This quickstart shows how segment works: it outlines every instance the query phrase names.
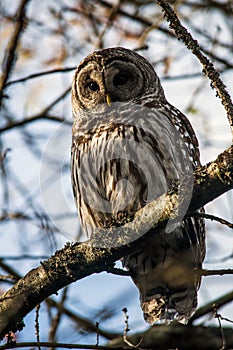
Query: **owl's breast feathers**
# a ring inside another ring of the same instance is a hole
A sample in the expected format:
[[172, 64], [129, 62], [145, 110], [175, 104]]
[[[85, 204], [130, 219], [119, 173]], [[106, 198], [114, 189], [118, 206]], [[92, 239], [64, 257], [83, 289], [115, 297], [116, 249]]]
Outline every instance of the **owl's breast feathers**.
[[[182, 174], [193, 173], [193, 147], [187, 147], [187, 139], [183, 140], [179, 132], [163, 109], [150, 109], [137, 106], [120, 110], [118, 105], [116, 109], [102, 114], [86, 114], [79, 125], [79, 129], [74, 131], [71, 166], [73, 187], [75, 197], [83, 230], [90, 236], [94, 231], [96, 227], [108, 227], [120, 224], [123, 217], [134, 213], [146, 204], [169, 190], [175, 182], [181, 178]], [[188, 218], [181, 221], [171, 233], [163, 232], [156, 232], [133, 254], [124, 258], [123, 263], [133, 274], [132, 278], [140, 290], [141, 303], [145, 318], [150, 324], [160, 319], [168, 323], [175, 318], [182, 322], [186, 322], [196, 308], [197, 300], [197, 292], [200, 280], [190, 272], [195, 268], [200, 267], [204, 257], [204, 225], [201, 219]]]
[[133, 213], [150, 201], [156, 198], [168, 190], [179, 178], [181, 173], [192, 172], [192, 166], [183, 153], [188, 152], [177, 131], [167, 116], [154, 109], [150, 109], [135, 105], [131, 106], [126, 105], [122, 108], [121, 104], [116, 103], [113, 108], [109, 108], [103, 113], [84, 114], [77, 130], [74, 134], [72, 152], [72, 169], [73, 187], [83, 227], [90, 234], [95, 227], [108, 225], [111, 220], [115, 220], [124, 213], [129, 214]]

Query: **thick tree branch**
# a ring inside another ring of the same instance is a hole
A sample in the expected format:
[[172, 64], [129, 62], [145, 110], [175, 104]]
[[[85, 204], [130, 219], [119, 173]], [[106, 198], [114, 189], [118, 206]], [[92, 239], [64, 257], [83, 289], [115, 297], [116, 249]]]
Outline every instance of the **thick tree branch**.
[[[155, 325], [145, 332], [132, 335], [127, 337], [128, 341], [133, 344], [137, 344], [142, 339], [139, 349], [167, 350], [168, 349], [180, 349], [191, 350], [195, 349], [204, 350], [220, 349], [222, 345], [222, 338], [218, 328], [214, 327], [194, 326], [190, 327], [181, 325], [174, 323], [169, 326], [159, 325]], [[224, 336], [226, 341], [227, 349], [233, 348], [233, 335], [232, 328], [223, 328]], [[108, 344], [109, 348], [113, 348], [126, 345], [122, 338], [115, 339]]]
[[194, 172], [194, 176], [195, 180], [194, 189], [192, 197], [188, 211], [189, 213], [205, 205], [229, 190], [233, 188], [233, 145], [232, 145], [217, 157], [215, 161], [209, 163], [201, 167]]
[[[16, 331], [19, 327], [18, 323], [37, 305], [50, 295], [55, 293], [62, 288], [71, 283], [94, 273], [104, 271], [110, 267], [116, 260], [129, 253], [137, 247], [141, 240], [150, 234], [149, 230], [151, 227], [158, 228], [165, 225], [176, 205], [178, 196], [175, 190], [163, 195], [140, 210], [135, 215], [132, 221], [125, 224], [119, 227], [113, 227], [107, 232], [100, 232], [91, 240], [83, 243], [67, 244], [63, 249], [56, 252], [54, 256], [44, 262], [37, 268], [30, 271], [25, 277], [21, 279], [6, 293], [0, 299], [0, 338], [10, 331]], [[227, 191], [233, 188], [233, 145], [225, 151], [213, 162], [196, 170], [194, 174], [195, 180], [193, 195], [189, 208], [190, 213]], [[102, 243], [106, 248], [100, 248], [100, 243]], [[148, 232], [143, 236], [140, 232]], [[118, 246], [120, 238], [122, 245]]]
[[[73, 322], [77, 324], [78, 327], [84, 330], [89, 332], [96, 333], [96, 327], [95, 323], [88, 319], [82, 316], [78, 315], [78, 313], [61, 304], [56, 301], [51, 297], [50, 298], [46, 298], [46, 304], [51, 308], [55, 308], [60, 312], [70, 318]], [[3, 259], [0, 259], [0, 267], [11, 275], [14, 280], [14, 283], [22, 278], [15, 270], [8, 265], [4, 263]], [[120, 335], [119, 333], [115, 332], [106, 331], [104, 330], [100, 327], [98, 327], [98, 334], [110, 340]]]

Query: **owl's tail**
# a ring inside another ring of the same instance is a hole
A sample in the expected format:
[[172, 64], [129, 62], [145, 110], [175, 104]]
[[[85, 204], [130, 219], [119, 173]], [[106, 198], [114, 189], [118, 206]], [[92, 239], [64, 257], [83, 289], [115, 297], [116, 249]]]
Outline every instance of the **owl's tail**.
[[158, 285], [152, 289], [154, 290], [140, 290], [141, 305], [146, 323], [153, 324], [158, 321], [162, 323], [169, 324], [174, 320], [186, 325], [189, 319], [195, 311], [197, 306], [197, 286], [194, 284], [188, 287], [184, 285], [183, 287], [172, 287], [168, 285]]
[[174, 320], [186, 324], [194, 312], [197, 306], [197, 292], [201, 282], [200, 277], [195, 274], [194, 268], [201, 267], [202, 261], [204, 257], [204, 243], [200, 244], [199, 240], [194, 241], [187, 240], [183, 230], [178, 230], [169, 234], [163, 233], [156, 233], [154, 238], [147, 241], [140, 251], [124, 258], [123, 264], [132, 272], [132, 279], [139, 289], [140, 295], [141, 305], [146, 322], [152, 324], [158, 321], [162, 323], [168, 324]]

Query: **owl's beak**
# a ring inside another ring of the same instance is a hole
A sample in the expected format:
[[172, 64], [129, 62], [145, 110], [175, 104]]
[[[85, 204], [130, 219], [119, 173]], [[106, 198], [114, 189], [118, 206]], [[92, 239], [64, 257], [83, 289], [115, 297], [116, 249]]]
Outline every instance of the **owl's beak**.
[[106, 94], [106, 95], [105, 99], [106, 97], [106, 101], [109, 107], [111, 106], [111, 98], [109, 94]]

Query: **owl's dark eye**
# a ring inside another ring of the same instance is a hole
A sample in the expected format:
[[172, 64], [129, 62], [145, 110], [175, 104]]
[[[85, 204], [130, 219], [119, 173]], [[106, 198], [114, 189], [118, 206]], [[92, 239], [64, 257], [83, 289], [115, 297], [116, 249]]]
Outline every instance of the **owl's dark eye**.
[[93, 80], [91, 80], [87, 82], [86, 87], [87, 88], [88, 88], [92, 91], [94, 92], [99, 90], [99, 86], [97, 82]]
[[116, 87], [126, 85], [129, 80], [129, 75], [128, 75], [124, 72], [125, 73], [121, 72], [117, 74], [116, 74], [114, 78], [113, 79], [113, 85]]

